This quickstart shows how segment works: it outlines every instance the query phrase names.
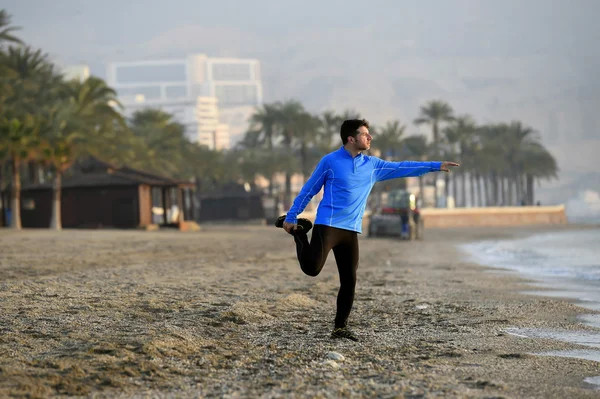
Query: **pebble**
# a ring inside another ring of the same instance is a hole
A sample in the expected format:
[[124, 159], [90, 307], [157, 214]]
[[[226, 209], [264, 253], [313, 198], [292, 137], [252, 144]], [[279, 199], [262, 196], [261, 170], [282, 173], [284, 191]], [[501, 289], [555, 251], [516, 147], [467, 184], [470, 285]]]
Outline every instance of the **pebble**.
[[344, 361], [345, 359], [345, 358], [342, 354], [335, 352], [331, 351], [326, 354], [326, 358], [329, 359], [336, 361]]
[[340, 367], [338, 363], [333, 360], [327, 360], [322, 363], [325, 365], [327, 365], [333, 368], [334, 369], [339, 369]]

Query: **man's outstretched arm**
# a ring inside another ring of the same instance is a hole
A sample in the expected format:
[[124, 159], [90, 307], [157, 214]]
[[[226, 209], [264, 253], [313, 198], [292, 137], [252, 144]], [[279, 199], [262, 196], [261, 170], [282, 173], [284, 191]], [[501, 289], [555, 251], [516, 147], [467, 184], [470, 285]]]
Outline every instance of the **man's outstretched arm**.
[[449, 172], [451, 167], [456, 167], [460, 165], [454, 162], [444, 161], [410, 161], [394, 162], [384, 161], [376, 157], [375, 162], [375, 169], [374, 173], [377, 181], [389, 180], [390, 179], [406, 177], [416, 177], [431, 172], [440, 171]]

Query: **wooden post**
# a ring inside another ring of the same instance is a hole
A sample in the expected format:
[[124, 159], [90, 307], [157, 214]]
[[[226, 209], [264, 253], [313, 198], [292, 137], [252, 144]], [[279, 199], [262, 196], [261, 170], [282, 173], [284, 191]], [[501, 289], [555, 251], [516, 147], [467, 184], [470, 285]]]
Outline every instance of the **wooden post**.
[[162, 198], [163, 216], [163, 224], [166, 225], [167, 225], [168, 221], [167, 220], [167, 198], [166, 193], [167, 189], [164, 187], [163, 186], [161, 190], [162, 194]]
[[188, 196], [189, 211], [190, 211], [189, 219], [195, 221], [196, 219], [195, 205], [195, 201], [194, 194], [195, 192], [193, 188], [188, 188], [187, 194]]
[[183, 188], [181, 188], [177, 187], [177, 205], [179, 209], [179, 213], [178, 222], [183, 222], [185, 219], [184, 215], [183, 200]]

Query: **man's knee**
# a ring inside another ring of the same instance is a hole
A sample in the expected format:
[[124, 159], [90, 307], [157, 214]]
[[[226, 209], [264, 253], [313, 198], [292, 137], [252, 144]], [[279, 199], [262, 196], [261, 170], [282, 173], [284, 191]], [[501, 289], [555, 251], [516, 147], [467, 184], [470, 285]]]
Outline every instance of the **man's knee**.
[[309, 276], [314, 277], [318, 276], [320, 274], [320, 270], [314, 269], [308, 269], [303, 267], [302, 270], [305, 274]]
[[304, 262], [299, 266], [301, 266], [301, 270], [307, 275], [313, 277], [315, 277], [319, 275], [322, 269], [322, 265], [316, 263], [310, 262]]

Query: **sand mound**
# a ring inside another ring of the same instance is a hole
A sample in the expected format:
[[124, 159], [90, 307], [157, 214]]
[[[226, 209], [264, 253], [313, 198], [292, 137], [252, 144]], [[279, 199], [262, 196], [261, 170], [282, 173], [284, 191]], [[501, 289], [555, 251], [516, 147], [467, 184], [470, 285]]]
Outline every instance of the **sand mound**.
[[310, 298], [304, 295], [295, 293], [287, 296], [279, 301], [278, 307], [285, 309], [307, 308], [311, 308], [317, 306], [317, 302]]
[[214, 344], [214, 342], [210, 340], [201, 338], [181, 335], [166, 336], [156, 337], [142, 345], [141, 352], [154, 357], [173, 357], [184, 358], [189, 355], [196, 353], [203, 347]]
[[221, 315], [222, 321], [230, 321], [237, 324], [254, 323], [262, 322], [263, 321], [273, 319], [273, 316], [264, 312], [261, 308], [260, 304], [245, 302], [237, 302], [231, 306], [228, 310], [223, 312]]

